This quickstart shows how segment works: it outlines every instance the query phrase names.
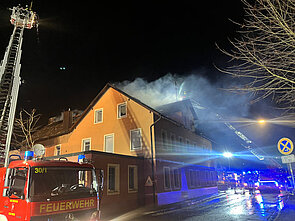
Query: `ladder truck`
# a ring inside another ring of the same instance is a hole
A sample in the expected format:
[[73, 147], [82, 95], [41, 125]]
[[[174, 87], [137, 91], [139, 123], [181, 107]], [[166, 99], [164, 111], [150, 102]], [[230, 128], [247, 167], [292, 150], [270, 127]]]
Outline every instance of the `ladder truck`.
[[37, 17], [36, 13], [29, 9], [17, 6], [10, 9], [12, 12], [10, 22], [14, 26], [12, 34], [7, 48], [3, 59], [0, 66], [0, 161], [6, 168], [8, 165], [8, 158], [12, 133], [15, 114], [18, 94], [20, 83], [20, 71], [21, 65], [20, 63], [22, 50], [21, 50], [23, 38], [24, 29], [32, 29], [37, 23]]
[[86, 160], [85, 155], [79, 155], [78, 162], [70, 162], [65, 158], [61, 158], [57, 160], [45, 160], [43, 157], [45, 153], [45, 148], [42, 144], [37, 144], [33, 147], [34, 151], [26, 151], [24, 159], [17, 155], [13, 155], [9, 156], [10, 144], [20, 82], [20, 69], [21, 49], [24, 29], [32, 29], [37, 23], [37, 18], [36, 13], [27, 8], [17, 6], [12, 8], [11, 23], [14, 27], [10, 40], [3, 59], [0, 65], [0, 159], [4, 163], [4, 167], [0, 167], [0, 221], [62, 221], [79, 220], [96, 221], [100, 219], [100, 200], [103, 186], [103, 174], [99, 172], [100, 184], [96, 176], [97, 171], [94, 166]]

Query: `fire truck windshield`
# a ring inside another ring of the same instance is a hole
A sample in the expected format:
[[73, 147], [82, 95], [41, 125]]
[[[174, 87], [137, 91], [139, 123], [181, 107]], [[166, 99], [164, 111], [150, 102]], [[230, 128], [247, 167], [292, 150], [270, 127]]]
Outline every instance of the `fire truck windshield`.
[[45, 201], [43, 200], [52, 201], [58, 200], [73, 199], [79, 197], [83, 197], [96, 196], [98, 187], [94, 169], [86, 168], [52, 167], [32, 167], [30, 175], [29, 194], [31, 201]]

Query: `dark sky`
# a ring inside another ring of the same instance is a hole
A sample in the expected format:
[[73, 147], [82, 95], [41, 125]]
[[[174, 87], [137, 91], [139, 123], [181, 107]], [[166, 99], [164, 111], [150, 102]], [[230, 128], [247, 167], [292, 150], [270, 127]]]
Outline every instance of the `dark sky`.
[[[34, 0], [33, 9], [40, 16], [39, 29], [26, 30], [24, 34], [21, 75], [24, 82], [20, 88], [18, 103], [18, 109], [24, 108], [28, 110], [34, 108], [43, 116], [42, 123], [46, 122], [49, 117], [59, 115], [61, 111], [70, 108], [84, 110], [107, 82], [120, 82], [126, 80], [131, 81], [138, 77], [151, 81], [170, 73], [182, 75], [197, 74], [200, 69], [206, 69], [206, 77], [211, 81], [217, 81], [224, 75], [217, 71], [213, 65], [214, 63], [222, 67], [228, 59], [216, 49], [215, 42], [223, 48], [231, 49], [227, 38], [234, 38], [238, 29], [229, 19], [240, 22], [244, 14], [242, 4], [239, 0], [189, 1], [120, 1], [78, 1]], [[31, 1], [19, 0], [0, 0], [0, 60], [4, 55], [13, 27], [9, 22], [10, 12], [6, 9], [20, 3], [24, 5]], [[281, 130], [292, 131], [288, 128], [268, 128], [268, 130], [257, 128], [258, 132], [252, 131], [261, 143], [274, 143], [282, 136], [277, 133], [287, 134]], [[271, 116], [275, 113], [273, 108], [265, 108], [268, 102], [263, 102], [251, 109], [250, 113], [255, 116], [267, 114]], [[65, 71], [59, 68], [65, 66]]]
[[[213, 66], [213, 63], [219, 63], [224, 60], [224, 56], [216, 49], [215, 42], [223, 46], [228, 47], [227, 37], [234, 37], [237, 27], [227, 19], [229, 18], [240, 22], [243, 12], [242, 5], [239, 0], [215, 1], [135, 1], [131, 3], [127, 1], [81, 1], [77, 2], [69, 1], [54, 1], [34, 0], [33, 9], [39, 14], [40, 20], [39, 29], [26, 30], [24, 36], [21, 75], [25, 82], [20, 89], [18, 108], [36, 108], [44, 117], [53, 116], [68, 108], [75, 109], [84, 109], [107, 82], [116, 82], [126, 80], [133, 80], [137, 77], [142, 77], [150, 82], [168, 73], [176, 73], [182, 75], [189, 74], [200, 68], [205, 68], [210, 70], [207, 78], [217, 80], [220, 74]], [[10, 12], [6, 9], [21, 2], [24, 6], [26, 1], [5, 0], [0, 2], [0, 53], [2, 57], [12, 32], [12, 27], [9, 23]], [[65, 66], [65, 71], [59, 68]]]

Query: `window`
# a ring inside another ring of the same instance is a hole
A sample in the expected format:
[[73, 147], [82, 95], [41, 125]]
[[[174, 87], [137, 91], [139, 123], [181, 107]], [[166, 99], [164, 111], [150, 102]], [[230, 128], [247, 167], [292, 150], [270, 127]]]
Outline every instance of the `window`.
[[190, 187], [195, 187], [196, 183], [196, 171], [192, 170], [189, 170], [189, 178], [190, 182], [188, 183], [190, 183]]
[[196, 171], [196, 184], [198, 187], [201, 186], [201, 171]]
[[113, 153], [114, 151], [114, 134], [108, 134], [110, 135], [105, 135], [104, 138], [104, 144], [105, 152]]
[[170, 189], [170, 185], [171, 187], [170, 182], [170, 169], [169, 167], [165, 167], [163, 168], [164, 172], [164, 189]]
[[168, 147], [167, 142], [168, 144], [167, 139], [167, 131], [163, 130], [161, 132], [162, 145], [163, 149], [167, 149], [167, 145]]
[[137, 166], [135, 165], [128, 165], [128, 192], [137, 192], [138, 188], [138, 177]]
[[121, 103], [123, 104], [118, 104], [118, 113], [117, 117], [119, 118], [123, 118], [127, 116], [127, 104], [125, 103]]
[[183, 137], [179, 136], [179, 151], [184, 151], [183, 141]]
[[24, 197], [24, 192], [26, 183], [27, 175], [28, 170], [25, 168], [15, 168], [17, 169], [13, 169], [13, 174], [10, 187], [10, 193], [7, 194], [10, 195], [12, 194], [20, 198]]
[[142, 142], [141, 129], [135, 129], [130, 131], [130, 149], [133, 150], [141, 150], [142, 148]]
[[89, 151], [91, 148], [91, 138], [85, 138], [87, 139], [83, 139], [82, 142], [82, 151]]
[[191, 150], [190, 147], [190, 143], [189, 139], [186, 139], [186, 151], [187, 149], [190, 153]]
[[175, 190], [176, 189], [180, 188], [180, 180], [181, 176], [180, 178], [181, 172], [180, 174], [180, 169], [175, 169], [177, 168], [173, 169], [174, 186]]
[[120, 165], [118, 164], [108, 164], [108, 168], [107, 181], [108, 194], [119, 194], [120, 178]]
[[170, 134], [171, 146], [171, 150], [175, 150], [175, 146], [176, 148], [175, 143], [175, 134]]
[[94, 122], [95, 124], [103, 122], [103, 109], [101, 108], [102, 109], [95, 110], [94, 115]]
[[61, 145], [57, 145], [55, 148], [55, 156], [59, 156], [61, 153]]

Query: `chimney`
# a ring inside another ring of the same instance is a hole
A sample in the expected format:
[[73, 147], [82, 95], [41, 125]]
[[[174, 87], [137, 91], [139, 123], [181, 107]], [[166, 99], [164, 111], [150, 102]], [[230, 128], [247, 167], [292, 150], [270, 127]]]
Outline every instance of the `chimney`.
[[72, 123], [72, 113], [70, 109], [68, 111], [64, 111], [63, 114], [63, 128], [64, 130], [68, 130], [72, 125], [73, 121]]

